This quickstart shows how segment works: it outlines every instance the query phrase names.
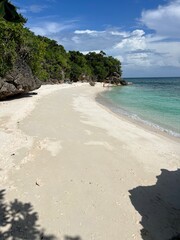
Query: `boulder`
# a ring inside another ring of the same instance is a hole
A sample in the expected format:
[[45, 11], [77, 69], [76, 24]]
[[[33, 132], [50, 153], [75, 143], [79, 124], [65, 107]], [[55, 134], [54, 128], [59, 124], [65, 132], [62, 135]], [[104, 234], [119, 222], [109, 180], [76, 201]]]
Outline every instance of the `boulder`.
[[90, 86], [95, 86], [96, 83], [93, 81], [91, 81], [89, 82]]
[[128, 82], [124, 81], [126, 80], [121, 79], [120, 82], [120, 84], [124, 86], [128, 85]]
[[26, 62], [20, 59], [16, 61], [12, 70], [7, 73], [5, 77], [1, 78], [0, 76], [0, 99], [4, 99], [10, 96], [13, 96], [22, 93], [26, 93], [30, 91], [32, 91], [39, 88], [41, 86], [41, 82], [35, 77], [34, 76], [30, 68]]

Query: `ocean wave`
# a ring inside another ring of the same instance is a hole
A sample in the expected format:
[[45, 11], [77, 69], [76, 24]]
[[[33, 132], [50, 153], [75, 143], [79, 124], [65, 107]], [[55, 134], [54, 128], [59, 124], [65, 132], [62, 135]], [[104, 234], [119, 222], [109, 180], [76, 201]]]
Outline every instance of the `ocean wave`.
[[98, 102], [109, 109], [114, 113], [120, 116], [124, 116], [137, 122], [138, 124], [138, 122], [147, 126], [150, 127], [155, 130], [155, 129], [162, 132], [169, 134], [171, 136], [178, 138], [180, 138], [180, 133], [178, 133], [174, 131], [161, 126], [157, 124], [141, 118], [141, 117], [134, 113], [130, 112], [129, 112], [118, 105], [118, 106], [109, 98], [104, 97], [104, 95], [99, 94], [96, 99], [97, 101]]

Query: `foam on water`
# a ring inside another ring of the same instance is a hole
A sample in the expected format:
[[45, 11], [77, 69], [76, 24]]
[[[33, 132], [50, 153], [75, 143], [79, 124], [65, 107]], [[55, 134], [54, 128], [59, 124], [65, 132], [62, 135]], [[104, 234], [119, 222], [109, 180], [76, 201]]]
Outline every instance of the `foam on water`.
[[133, 82], [133, 86], [121, 87], [116, 87], [101, 94], [99, 101], [106, 104], [112, 111], [116, 113], [125, 115], [133, 119], [167, 133], [176, 137], [180, 137], [180, 78], [148, 78], [142, 79], [126, 79], [129, 81]]

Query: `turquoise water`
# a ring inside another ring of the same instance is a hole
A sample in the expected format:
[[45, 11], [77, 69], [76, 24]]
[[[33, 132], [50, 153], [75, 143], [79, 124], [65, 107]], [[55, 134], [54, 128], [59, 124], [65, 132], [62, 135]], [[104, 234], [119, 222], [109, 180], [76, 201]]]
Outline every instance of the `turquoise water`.
[[115, 112], [127, 115], [130, 117], [143, 122], [154, 127], [158, 128], [163, 131], [166, 131], [171, 134], [177, 137], [180, 137], [180, 78], [136, 78], [132, 79], [125, 79], [133, 83], [133, 85], [122, 87], [115, 87], [103, 93], [102, 97], [111, 104], [111, 106]]

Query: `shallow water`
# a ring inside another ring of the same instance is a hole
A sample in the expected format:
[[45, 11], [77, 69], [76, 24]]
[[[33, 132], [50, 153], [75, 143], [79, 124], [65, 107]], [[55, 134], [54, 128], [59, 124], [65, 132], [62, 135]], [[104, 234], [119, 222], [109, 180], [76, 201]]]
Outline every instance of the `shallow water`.
[[177, 137], [180, 137], [180, 78], [133, 78], [125, 80], [129, 81], [134, 83], [133, 84], [125, 87], [115, 87], [102, 93], [100, 97], [109, 102], [108, 106], [114, 110], [115, 112], [127, 115], [132, 118], [159, 129]]

